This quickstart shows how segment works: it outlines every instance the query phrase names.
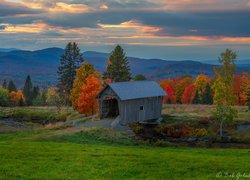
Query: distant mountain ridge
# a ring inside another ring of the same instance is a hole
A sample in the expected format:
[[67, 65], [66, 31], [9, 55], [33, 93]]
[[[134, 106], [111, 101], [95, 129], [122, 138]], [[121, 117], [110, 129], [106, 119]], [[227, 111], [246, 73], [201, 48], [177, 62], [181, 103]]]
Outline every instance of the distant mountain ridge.
[[[44, 87], [51, 86], [56, 84], [57, 76], [57, 69], [60, 63], [60, 58], [64, 51], [63, 49], [59, 48], [48, 48], [44, 49], [35, 51], [17, 50], [2, 52], [0, 50], [0, 83], [5, 79], [9, 80], [11, 79], [15, 81], [19, 87], [23, 84], [26, 76], [30, 74], [32, 78], [34, 83], [40, 86]], [[132, 75], [143, 74], [150, 79], [154, 79], [171, 78], [175, 76], [179, 76], [187, 74], [194, 76], [198, 74], [203, 73], [211, 76], [214, 74], [213, 69], [214, 65], [204, 63], [196, 61], [189, 60], [179, 61], [170, 60], [154, 59], [147, 59], [131, 57], [128, 57], [129, 62], [131, 69]], [[105, 53], [91, 51], [87, 51], [83, 53], [84, 59], [95, 66], [98, 71], [104, 72], [109, 54]], [[247, 72], [250, 73], [250, 67], [237, 67], [237, 73]]]

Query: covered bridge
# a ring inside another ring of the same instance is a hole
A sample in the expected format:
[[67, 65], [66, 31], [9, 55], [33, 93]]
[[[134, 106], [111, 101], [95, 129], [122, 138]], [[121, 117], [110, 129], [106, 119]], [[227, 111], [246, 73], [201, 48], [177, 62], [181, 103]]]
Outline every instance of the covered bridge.
[[106, 118], [116, 118], [120, 125], [125, 125], [134, 122], [140, 122], [152, 120], [155, 120], [161, 117], [162, 105], [163, 96], [166, 95], [162, 88], [159, 85], [159, 84], [153, 81], [133, 81], [129, 82], [125, 82], [111, 83], [106, 86], [98, 95], [99, 101], [99, 111], [101, 119]]

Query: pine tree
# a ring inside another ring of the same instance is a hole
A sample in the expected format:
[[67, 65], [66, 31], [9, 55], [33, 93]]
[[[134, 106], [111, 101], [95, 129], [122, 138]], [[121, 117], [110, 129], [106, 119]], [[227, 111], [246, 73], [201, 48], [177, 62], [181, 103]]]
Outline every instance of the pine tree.
[[2, 84], [2, 88], [7, 89], [7, 81], [5, 79], [4, 82]]
[[17, 89], [16, 86], [12, 80], [10, 81], [9, 81], [7, 90], [8, 88], [9, 91], [10, 92], [15, 91], [16, 93]]
[[193, 100], [193, 104], [200, 104], [200, 99], [198, 91], [196, 89], [195, 95]]
[[107, 78], [111, 79], [113, 82], [117, 82], [128, 81], [131, 79], [130, 69], [127, 58], [124, 51], [120, 45], [117, 45], [113, 51], [111, 53], [108, 63], [107, 70], [104, 74], [104, 78], [106, 79]]
[[36, 99], [39, 94], [40, 93], [39, 88], [38, 86], [34, 86], [32, 94], [34, 96], [31, 98]]
[[26, 103], [28, 106], [32, 105], [33, 95], [33, 87], [30, 75], [28, 75], [26, 79], [25, 84], [23, 90], [24, 95], [26, 102]]
[[202, 97], [202, 102], [205, 104], [212, 104], [213, 102], [212, 92], [211, 89], [210, 85], [207, 83], [205, 89], [205, 90]]
[[[71, 90], [73, 86], [73, 84], [76, 74], [76, 69], [79, 68], [83, 61], [82, 55], [78, 46], [75, 42], [71, 43], [72, 42], [68, 43], [60, 60], [60, 64], [61, 63], [58, 69], [58, 77], [59, 75], [58, 82], [59, 80], [58, 86], [60, 94], [68, 101], [68, 98]], [[70, 104], [69, 101], [68, 104]]]

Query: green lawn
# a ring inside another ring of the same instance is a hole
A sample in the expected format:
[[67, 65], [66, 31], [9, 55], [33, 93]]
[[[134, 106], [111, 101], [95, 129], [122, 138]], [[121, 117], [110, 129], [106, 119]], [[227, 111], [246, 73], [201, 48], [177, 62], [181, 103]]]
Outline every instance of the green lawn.
[[43, 130], [12, 134], [0, 134], [0, 179], [61, 179], [128, 179], [126, 178], [139, 179], [214, 179], [218, 172], [239, 173], [250, 173], [250, 150], [222, 149], [199, 149], [172, 147], [155, 147], [147, 145], [136, 145], [123, 134], [100, 129], [94, 130], [82, 131], [69, 128], [61, 130]]

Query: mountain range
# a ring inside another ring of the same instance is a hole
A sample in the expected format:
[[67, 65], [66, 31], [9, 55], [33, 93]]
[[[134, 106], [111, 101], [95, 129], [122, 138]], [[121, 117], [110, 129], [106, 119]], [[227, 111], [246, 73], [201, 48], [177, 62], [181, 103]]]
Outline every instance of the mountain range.
[[[1, 83], [4, 79], [8, 80], [13, 79], [19, 88], [22, 86], [27, 75], [30, 74], [34, 83], [35, 84], [44, 87], [52, 86], [56, 84], [57, 76], [57, 69], [60, 63], [60, 56], [63, 54], [64, 50], [60, 48], [49, 48], [40, 50], [32, 51], [21, 50], [13, 49], [0, 49], [0, 81]], [[183, 75], [189, 74], [193, 76], [203, 73], [209, 76], [213, 76], [214, 74], [213, 68], [215, 67], [215, 61], [209, 61], [214, 63], [210, 64], [196, 61], [189, 60], [177, 61], [173, 60], [151, 59], [147, 59], [131, 57], [128, 57], [130, 68], [131, 66], [131, 72], [134, 77], [137, 74], [144, 74], [147, 78], [156, 80], [164, 78], [170, 78]], [[91, 51], [87, 51], [83, 53], [83, 58], [90, 63], [93, 64], [96, 69], [101, 72], [105, 71], [106, 64], [109, 54], [105, 53]], [[237, 67], [236, 73], [246, 72], [250, 73], [250, 61], [244, 61], [244, 63]]]

